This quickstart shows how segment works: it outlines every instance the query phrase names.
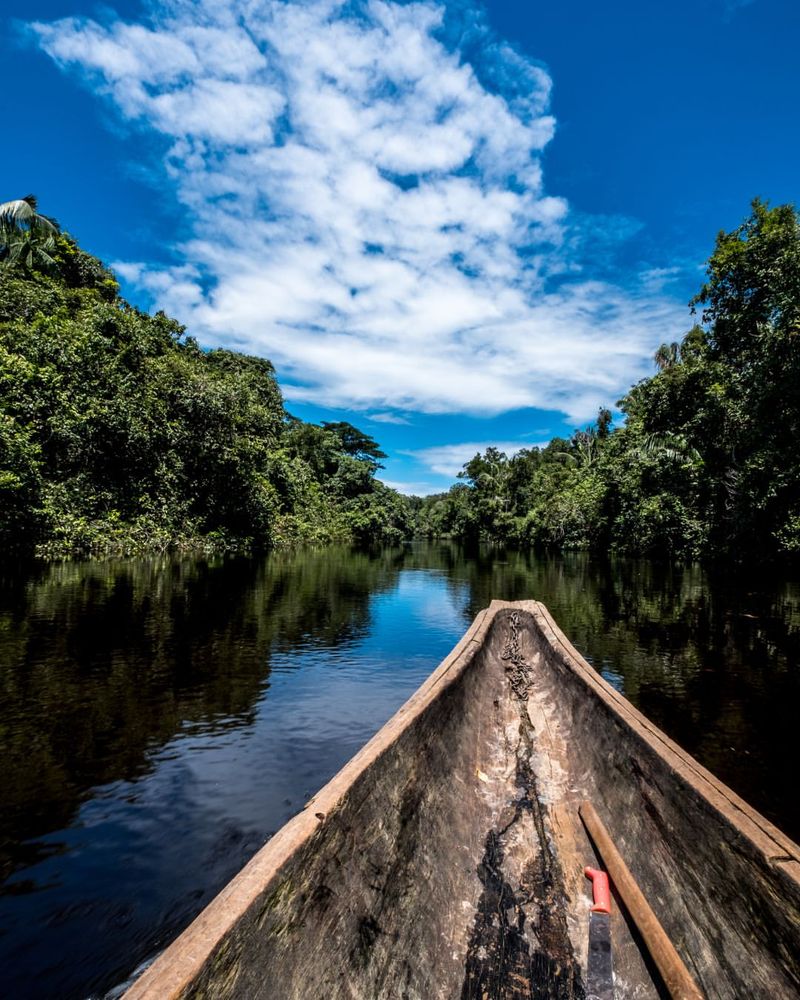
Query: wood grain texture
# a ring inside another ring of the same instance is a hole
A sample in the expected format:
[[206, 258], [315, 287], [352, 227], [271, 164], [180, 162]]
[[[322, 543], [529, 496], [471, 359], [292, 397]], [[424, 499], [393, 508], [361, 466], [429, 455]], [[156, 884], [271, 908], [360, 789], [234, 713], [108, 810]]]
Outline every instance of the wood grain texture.
[[[800, 996], [800, 850], [656, 729], [584, 662], [539, 604], [494, 602], [477, 619], [453, 652], [376, 736], [260, 852], [130, 989], [126, 1000], [265, 998], [273, 1000], [509, 1000], [582, 997], [590, 899], [582, 872], [597, 859], [577, 814], [581, 800], [595, 803], [662, 925], [703, 991], [709, 998]], [[635, 932], [618, 912], [611, 917], [618, 1000], [659, 996], [658, 975], [643, 955]], [[527, 674], [527, 698], [513, 693], [510, 666]], [[514, 656], [503, 660], [513, 634]]]

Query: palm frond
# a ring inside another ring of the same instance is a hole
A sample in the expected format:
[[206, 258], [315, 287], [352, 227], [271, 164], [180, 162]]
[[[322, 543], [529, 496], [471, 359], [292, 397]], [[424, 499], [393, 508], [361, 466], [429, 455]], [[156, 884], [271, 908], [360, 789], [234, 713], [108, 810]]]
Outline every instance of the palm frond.
[[22, 230], [28, 229], [34, 231], [50, 233], [54, 236], [58, 233], [58, 228], [46, 217], [38, 214], [36, 210], [36, 200], [32, 195], [25, 198], [12, 200], [0, 204], [0, 226], [5, 229]]
[[646, 436], [641, 445], [633, 451], [641, 457], [658, 457], [673, 462], [698, 462], [702, 460], [699, 451], [690, 444], [683, 435], [670, 432], [663, 434], [653, 433]]
[[26, 199], [16, 199], [0, 204], [0, 220], [7, 225], [17, 227], [21, 227], [29, 222], [36, 214], [35, 210]]

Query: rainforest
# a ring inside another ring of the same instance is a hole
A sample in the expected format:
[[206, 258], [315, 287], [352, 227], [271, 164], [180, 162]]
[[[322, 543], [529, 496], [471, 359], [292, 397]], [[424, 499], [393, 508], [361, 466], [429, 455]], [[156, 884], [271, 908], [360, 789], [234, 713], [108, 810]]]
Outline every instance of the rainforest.
[[733, 232], [720, 232], [707, 265], [707, 279], [689, 305], [696, 321], [685, 335], [659, 347], [654, 356], [655, 373], [632, 387], [617, 404], [622, 418], [615, 427], [610, 408], [601, 408], [595, 423], [539, 448], [523, 449], [510, 457], [491, 447], [468, 462], [449, 493], [425, 498], [418, 507], [418, 530], [432, 536], [447, 534], [464, 539], [482, 537], [528, 546], [536, 544], [559, 548], [586, 548], [687, 558], [716, 556], [740, 561], [790, 557], [800, 551], [800, 226], [796, 209], [791, 204], [772, 208], [756, 199], [747, 218]]
[[739, 228], [719, 234], [707, 265], [706, 280], [690, 304], [694, 322], [685, 334], [656, 350], [653, 374], [601, 409], [594, 424], [510, 456], [492, 447], [470, 459], [448, 493], [406, 498], [379, 481], [383, 451], [372, 437], [347, 422], [306, 423], [287, 412], [271, 361], [225, 349], [204, 350], [180, 324], [160, 311], [152, 315], [124, 301], [112, 271], [85, 250], [29, 197], [0, 204], [0, 546], [52, 557], [73, 554], [131, 554], [166, 549], [220, 551], [340, 542], [393, 544], [416, 535], [563, 549], [594, 549], [690, 559], [707, 556], [760, 560], [796, 556], [800, 548], [800, 221], [793, 205], [771, 206], [757, 199]]
[[412, 532], [409, 502], [375, 478], [383, 453], [370, 436], [343, 421], [319, 426], [296, 420], [287, 411], [270, 361], [227, 350], [203, 350], [179, 323], [160, 312], [151, 316], [123, 300], [112, 272], [38, 211], [34, 198], [0, 205], [0, 516], [0, 544], [49, 556], [72, 554], [130, 554], [170, 548], [217, 551], [339, 541], [395, 543]]

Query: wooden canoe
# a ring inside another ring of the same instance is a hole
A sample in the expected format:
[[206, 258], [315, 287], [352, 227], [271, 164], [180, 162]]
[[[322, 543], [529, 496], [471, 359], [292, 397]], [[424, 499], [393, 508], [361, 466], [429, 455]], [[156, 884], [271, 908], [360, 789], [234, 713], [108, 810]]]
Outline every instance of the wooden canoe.
[[[567, 641], [542, 604], [494, 602], [477, 619], [450, 655], [376, 736], [269, 842], [127, 992], [127, 1000], [182, 998], [268, 998], [272, 1000], [450, 1000], [584, 997], [590, 893], [583, 866], [598, 863], [577, 811], [581, 801], [591, 801], [669, 938], [705, 996], [730, 998], [784, 998], [800, 996], [800, 848], [672, 742], [594, 671]], [[628, 917], [616, 906], [611, 915], [616, 998], [664, 996], [664, 989]]]

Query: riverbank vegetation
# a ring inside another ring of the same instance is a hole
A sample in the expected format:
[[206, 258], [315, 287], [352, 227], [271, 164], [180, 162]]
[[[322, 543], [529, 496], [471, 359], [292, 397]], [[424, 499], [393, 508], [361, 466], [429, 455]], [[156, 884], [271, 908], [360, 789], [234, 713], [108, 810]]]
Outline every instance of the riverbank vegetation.
[[46, 556], [73, 553], [131, 553], [168, 547], [218, 549], [277, 546], [298, 542], [397, 542], [413, 531], [409, 502], [376, 479], [383, 453], [373, 439], [345, 422], [311, 425], [287, 415], [271, 362], [226, 350], [203, 351], [178, 322], [159, 312], [152, 316], [126, 303], [112, 273], [37, 209], [35, 198], [0, 205], [0, 548], [33, 549]]
[[419, 530], [426, 535], [490, 539], [524, 545], [537, 543], [560, 548], [589, 548], [692, 557], [715, 554], [751, 559], [800, 553], [800, 222], [793, 206], [771, 207], [755, 200], [750, 216], [734, 232], [720, 233], [707, 267], [707, 280], [691, 304], [699, 320], [680, 341], [661, 346], [655, 356], [656, 372], [633, 387], [617, 404], [626, 419], [614, 428], [610, 410], [601, 408], [596, 422], [544, 447], [525, 449], [510, 457], [492, 447], [467, 463], [449, 493], [423, 499], [418, 510]]
[[468, 462], [450, 492], [422, 499], [402, 497], [377, 479], [384, 454], [372, 438], [346, 422], [309, 425], [287, 414], [270, 361], [225, 350], [203, 351], [179, 323], [160, 312], [150, 316], [124, 301], [112, 272], [83, 250], [28, 198], [0, 206], [0, 548], [29, 548], [45, 555], [98, 552], [123, 554], [171, 547], [215, 550], [343, 541], [395, 543], [414, 534], [571, 549], [590, 548], [693, 558], [712, 553], [749, 559], [800, 553], [800, 222], [795, 208], [754, 202], [750, 216], [733, 232], [720, 234], [708, 263], [707, 280], [692, 303], [698, 321], [681, 340], [661, 346], [655, 355], [656, 373], [634, 386], [617, 404], [625, 420], [615, 422], [605, 407], [591, 426], [509, 457], [493, 447]]

